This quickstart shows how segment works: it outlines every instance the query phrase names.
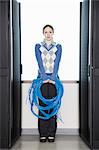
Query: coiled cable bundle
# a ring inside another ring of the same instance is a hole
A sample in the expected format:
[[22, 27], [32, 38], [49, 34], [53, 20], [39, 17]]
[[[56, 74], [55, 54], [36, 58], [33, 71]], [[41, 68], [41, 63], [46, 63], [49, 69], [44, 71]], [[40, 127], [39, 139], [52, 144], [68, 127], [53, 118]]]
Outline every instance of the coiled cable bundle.
[[[61, 99], [63, 95], [64, 90], [63, 87], [62, 83], [61, 82], [58, 78], [55, 80], [55, 84], [57, 92], [57, 95], [54, 97], [50, 99], [46, 99], [42, 96], [41, 91], [40, 89], [42, 84], [43, 84], [43, 80], [40, 78], [36, 78], [38, 79], [34, 79], [32, 82], [31, 86], [29, 90], [29, 101], [31, 105], [31, 110], [34, 115], [39, 118], [46, 120], [57, 114], [59, 109], [61, 105]], [[44, 116], [41, 116], [35, 113], [34, 109], [33, 109], [34, 107], [35, 105], [38, 109], [43, 115]], [[39, 103], [39, 98], [42, 102], [43, 103], [47, 105], [45, 106], [40, 106]], [[50, 113], [46, 113], [45, 110], [49, 110], [52, 109], [52, 112]]]

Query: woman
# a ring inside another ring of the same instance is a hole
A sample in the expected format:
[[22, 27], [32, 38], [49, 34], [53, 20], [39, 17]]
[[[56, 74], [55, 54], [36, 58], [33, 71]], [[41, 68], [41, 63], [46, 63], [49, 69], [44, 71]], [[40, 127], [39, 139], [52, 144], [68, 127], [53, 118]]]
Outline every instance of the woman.
[[[41, 90], [42, 96], [48, 99], [55, 97], [57, 94], [56, 88], [54, 82], [55, 84], [55, 79], [58, 78], [58, 73], [59, 63], [61, 58], [62, 48], [60, 44], [55, 44], [57, 43], [53, 41], [54, 29], [51, 25], [45, 25], [43, 28], [43, 34], [45, 38], [44, 38], [43, 42], [39, 43], [35, 45], [35, 53], [39, 68], [38, 73], [38, 79], [39, 77], [43, 79], [43, 83], [40, 90]], [[40, 142], [46, 142], [47, 138], [49, 142], [53, 142], [55, 141], [55, 137], [57, 126], [57, 116], [55, 115], [49, 119], [45, 120], [39, 118], [38, 121], [38, 128], [40, 136]], [[46, 105], [39, 99], [39, 105], [42, 106], [46, 106]], [[39, 110], [39, 115], [40, 115], [44, 116], [43, 115]], [[44, 112], [48, 113], [50, 112], [48, 111], [47, 110]], [[50, 110], [51, 113], [52, 110]]]

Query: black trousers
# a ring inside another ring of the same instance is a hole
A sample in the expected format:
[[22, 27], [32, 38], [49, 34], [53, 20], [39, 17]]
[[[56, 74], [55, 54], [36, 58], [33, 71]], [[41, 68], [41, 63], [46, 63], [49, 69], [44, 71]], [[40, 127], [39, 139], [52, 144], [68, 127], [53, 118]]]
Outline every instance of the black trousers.
[[[38, 128], [40, 136], [53, 136], [55, 137], [57, 126], [57, 116], [55, 116], [57, 115], [53, 116], [49, 119], [45, 120], [38, 118]], [[40, 89], [43, 96], [44, 97], [48, 99], [55, 97], [57, 93], [55, 85], [51, 83], [44, 83], [43, 85], [42, 83], [41, 89]], [[42, 106], [46, 106], [46, 104], [42, 103], [42, 102], [39, 98], [39, 105]], [[46, 113], [48, 113], [52, 111], [52, 109], [50, 110], [45, 110]], [[44, 115], [39, 111], [39, 115], [42, 116]]]

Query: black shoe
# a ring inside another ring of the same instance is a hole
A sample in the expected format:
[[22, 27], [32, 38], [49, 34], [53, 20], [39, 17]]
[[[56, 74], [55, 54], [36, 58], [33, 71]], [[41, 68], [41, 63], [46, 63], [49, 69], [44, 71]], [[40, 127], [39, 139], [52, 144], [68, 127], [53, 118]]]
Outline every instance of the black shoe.
[[45, 142], [47, 141], [47, 138], [45, 137], [40, 137], [40, 142], [44, 143]]
[[48, 142], [54, 142], [55, 141], [55, 137], [53, 137], [49, 136], [48, 138]]

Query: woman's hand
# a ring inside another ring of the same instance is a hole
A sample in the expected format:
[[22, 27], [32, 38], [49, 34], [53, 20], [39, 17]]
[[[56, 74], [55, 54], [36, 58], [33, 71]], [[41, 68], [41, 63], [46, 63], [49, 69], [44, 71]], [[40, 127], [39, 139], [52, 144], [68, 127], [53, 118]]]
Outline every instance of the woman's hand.
[[49, 83], [55, 84], [55, 81], [51, 80], [49, 80]]
[[50, 83], [55, 84], [55, 81], [51, 80], [48, 79], [48, 80], [43, 81], [43, 83]]
[[49, 82], [49, 78], [48, 80], [44, 80], [43, 83], [48, 83]]

